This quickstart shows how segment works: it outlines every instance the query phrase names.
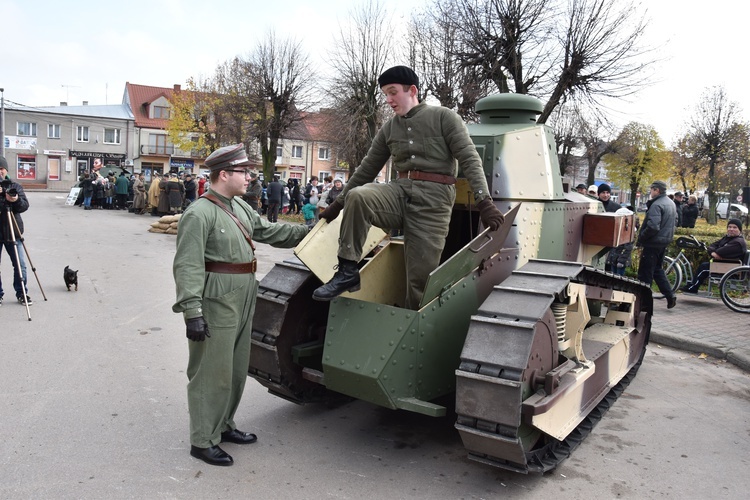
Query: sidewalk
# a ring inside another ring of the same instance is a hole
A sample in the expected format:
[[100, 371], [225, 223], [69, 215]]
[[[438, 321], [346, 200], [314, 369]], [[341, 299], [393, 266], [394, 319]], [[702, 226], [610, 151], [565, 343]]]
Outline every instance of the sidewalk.
[[669, 311], [666, 307], [666, 301], [655, 299], [650, 344], [659, 344], [694, 353], [703, 353], [719, 359], [724, 359], [750, 373], [750, 314], [737, 313], [731, 310], [718, 298], [714, 299], [706, 297], [677, 293], [677, 306]]

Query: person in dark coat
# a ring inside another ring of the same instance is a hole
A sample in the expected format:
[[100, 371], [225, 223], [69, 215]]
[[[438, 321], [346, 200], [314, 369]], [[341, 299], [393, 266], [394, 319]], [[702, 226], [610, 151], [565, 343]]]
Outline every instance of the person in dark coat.
[[302, 208], [302, 204], [301, 191], [298, 179], [292, 179], [291, 198], [291, 202], [290, 211], [296, 214], [300, 213]]
[[683, 197], [683, 192], [677, 191], [674, 195], [673, 203], [675, 203], [676, 211], [676, 227], [683, 227], [683, 210], [684, 206]]
[[638, 235], [637, 244], [642, 249], [638, 272], [638, 280], [650, 286], [655, 280], [660, 292], [667, 298], [667, 308], [672, 309], [676, 304], [676, 298], [664, 271], [663, 265], [666, 249], [673, 239], [676, 219], [674, 202], [666, 194], [666, 183], [662, 181], [654, 181], [650, 188], [651, 199], [647, 203], [648, 208]]
[[277, 222], [278, 218], [278, 214], [281, 206], [283, 186], [278, 177], [274, 176], [272, 181], [268, 186], [267, 190], [268, 206], [267, 218], [269, 222]]
[[186, 205], [196, 200], [197, 185], [191, 173], [185, 175], [184, 190], [185, 194]]
[[611, 200], [611, 189], [609, 185], [603, 182], [598, 188], [598, 195], [599, 199], [602, 203], [606, 212], [613, 213], [622, 208], [620, 204]]
[[89, 173], [85, 173], [81, 184], [83, 196], [83, 204], [84, 210], [92, 210], [91, 204], [94, 193], [94, 188], [93, 181]]
[[[746, 242], [742, 233], [742, 222], [736, 218], [728, 219], [726, 235], [719, 240], [714, 242], [706, 248], [711, 260], [715, 261], [742, 262], [747, 250]], [[693, 281], [684, 286], [680, 290], [686, 293], [697, 294], [700, 287], [710, 275], [710, 261], [705, 261], [700, 264], [697, 269]]]
[[158, 204], [157, 211], [159, 215], [165, 215], [169, 213], [170, 200], [169, 199], [166, 192], [167, 185], [169, 181], [169, 175], [165, 174], [159, 182], [159, 189]]
[[697, 197], [694, 195], [690, 195], [688, 198], [687, 204], [684, 205], [682, 209], [682, 227], [690, 228], [694, 228], [699, 214], [699, 209], [697, 203]]
[[[11, 259], [13, 270], [13, 285], [18, 302], [25, 305], [32, 305], [33, 301], [28, 294], [26, 265], [23, 256], [22, 238], [24, 230], [24, 225], [21, 214], [29, 209], [29, 203], [22, 186], [18, 183], [12, 180], [8, 174], [8, 165], [4, 156], [0, 156], [0, 206], [0, 211], [4, 216], [0, 223], [0, 257], [3, 246]], [[0, 305], [2, 304], [4, 292], [0, 281]], [[13, 226], [10, 218], [4, 217], [9, 213], [16, 222]], [[4, 326], [4, 331], [12, 332], [12, 330]]]
[[170, 178], [165, 187], [165, 192], [169, 201], [169, 214], [175, 214], [182, 212], [183, 199], [185, 192], [184, 185], [180, 182], [176, 173], [170, 174]]
[[115, 183], [116, 209], [119, 210], [126, 210], [127, 208], [128, 193], [129, 187], [129, 181], [124, 172], [121, 172]]

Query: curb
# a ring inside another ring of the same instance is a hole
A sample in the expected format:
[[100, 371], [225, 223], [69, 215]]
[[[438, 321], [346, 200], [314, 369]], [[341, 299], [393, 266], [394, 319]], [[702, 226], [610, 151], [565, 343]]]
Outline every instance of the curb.
[[726, 360], [744, 371], [750, 372], [750, 349], [744, 349], [740, 348], [736, 349], [688, 338], [670, 333], [656, 330], [651, 330], [649, 343], [657, 343], [666, 346], [689, 352], [707, 354], [718, 359]]

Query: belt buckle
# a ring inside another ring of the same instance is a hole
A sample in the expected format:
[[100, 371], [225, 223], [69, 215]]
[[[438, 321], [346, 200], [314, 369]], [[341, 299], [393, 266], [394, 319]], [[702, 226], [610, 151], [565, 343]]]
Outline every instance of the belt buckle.
[[415, 170], [407, 170], [407, 179], [412, 180], [412, 172], [415, 172]]

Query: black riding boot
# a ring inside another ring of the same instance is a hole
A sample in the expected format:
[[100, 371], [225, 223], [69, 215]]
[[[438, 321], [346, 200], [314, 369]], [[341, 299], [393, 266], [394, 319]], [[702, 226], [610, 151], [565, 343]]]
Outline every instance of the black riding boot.
[[360, 277], [357, 262], [339, 258], [338, 268], [332, 279], [324, 285], [316, 289], [313, 293], [313, 299], [320, 301], [329, 301], [337, 297], [346, 291], [353, 292], [360, 290]]

